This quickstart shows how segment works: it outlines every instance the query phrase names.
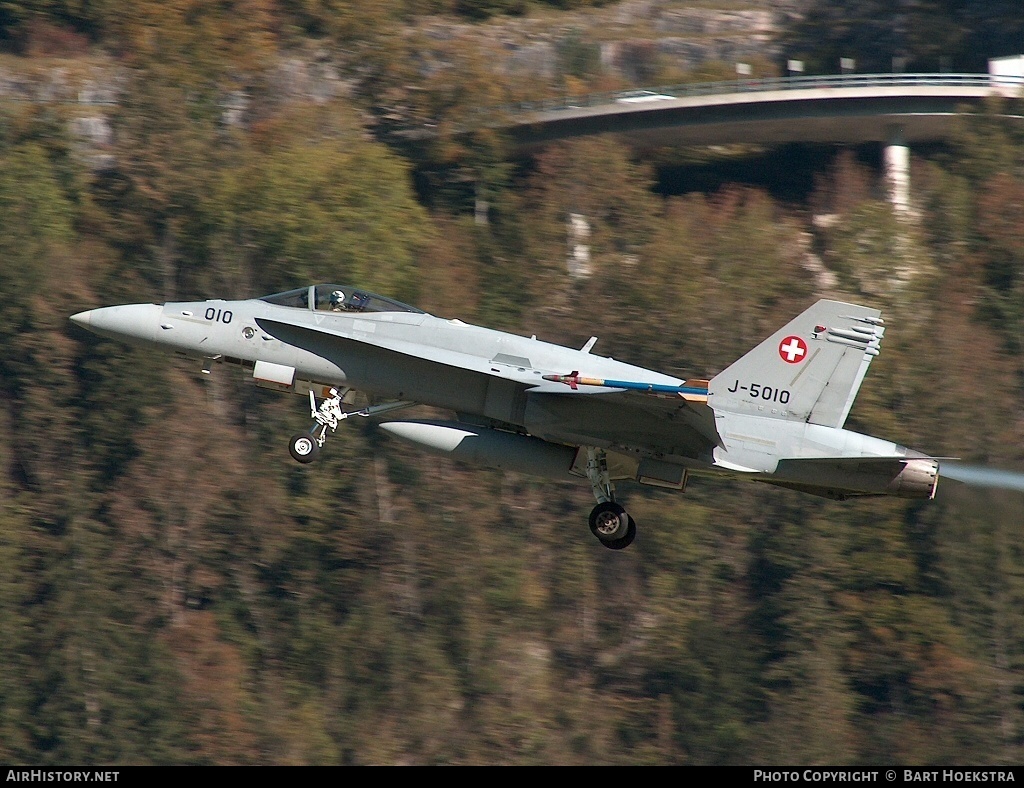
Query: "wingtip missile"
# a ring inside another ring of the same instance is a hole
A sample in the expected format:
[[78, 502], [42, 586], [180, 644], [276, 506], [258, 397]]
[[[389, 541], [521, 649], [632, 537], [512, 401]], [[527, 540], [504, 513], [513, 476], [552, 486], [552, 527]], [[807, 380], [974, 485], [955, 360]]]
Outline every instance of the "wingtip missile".
[[687, 381], [682, 385], [660, 384], [637, 381], [612, 380], [582, 376], [575, 370], [567, 375], [552, 374], [541, 376], [547, 381], [562, 383], [575, 390], [581, 385], [593, 386], [637, 391], [658, 396], [678, 396], [689, 401], [707, 402], [707, 381]]
[[574, 370], [570, 374], [566, 375], [551, 374], [542, 376], [542, 380], [560, 383], [570, 386], [571, 389], [576, 390], [581, 383], [588, 385], [603, 385], [603, 382], [589, 384], [590, 379], [580, 379], [579, 372]]

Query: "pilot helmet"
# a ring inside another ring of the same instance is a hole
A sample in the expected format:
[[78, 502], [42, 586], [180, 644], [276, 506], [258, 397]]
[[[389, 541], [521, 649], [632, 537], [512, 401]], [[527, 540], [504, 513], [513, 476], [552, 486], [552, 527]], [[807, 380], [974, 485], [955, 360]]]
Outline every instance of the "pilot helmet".
[[340, 290], [334, 290], [330, 296], [330, 304], [333, 310], [344, 306], [345, 298], [344, 292]]

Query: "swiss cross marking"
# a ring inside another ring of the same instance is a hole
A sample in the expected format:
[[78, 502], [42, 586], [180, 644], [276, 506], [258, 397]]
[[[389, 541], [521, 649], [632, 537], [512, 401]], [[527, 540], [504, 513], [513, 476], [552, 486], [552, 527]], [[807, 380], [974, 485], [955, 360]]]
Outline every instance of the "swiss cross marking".
[[779, 346], [779, 353], [781, 358], [788, 363], [798, 363], [806, 357], [807, 353], [807, 343], [800, 337], [791, 335], [782, 340]]

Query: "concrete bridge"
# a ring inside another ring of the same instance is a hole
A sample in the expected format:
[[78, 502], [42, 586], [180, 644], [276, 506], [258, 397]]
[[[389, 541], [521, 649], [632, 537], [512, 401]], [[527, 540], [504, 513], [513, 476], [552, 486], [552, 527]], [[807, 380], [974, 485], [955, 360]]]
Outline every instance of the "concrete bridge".
[[[950, 137], [957, 117], [967, 108], [977, 108], [993, 95], [1008, 97], [1022, 95], [1024, 77], [983, 74], [939, 74], [856, 74], [759, 79], [662, 87], [519, 104], [503, 108], [503, 122], [517, 145], [525, 150], [554, 140], [591, 134], [620, 133], [632, 144], [642, 147], [682, 145], [717, 145], [739, 143], [772, 144], [794, 142], [852, 144], [878, 142], [885, 146], [884, 157], [892, 201], [899, 211], [909, 208], [909, 145], [916, 142], [937, 141]], [[1024, 121], [1023, 114], [1010, 115]]]

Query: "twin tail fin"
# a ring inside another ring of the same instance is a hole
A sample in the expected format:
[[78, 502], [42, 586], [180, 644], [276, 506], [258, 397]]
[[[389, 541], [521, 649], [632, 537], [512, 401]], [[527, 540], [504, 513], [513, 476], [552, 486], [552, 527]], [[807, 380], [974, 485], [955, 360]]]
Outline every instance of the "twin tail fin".
[[747, 414], [842, 428], [846, 420], [872, 359], [878, 355], [885, 326], [878, 309], [829, 300], [820, 300], [711, 380], [708, 392], [708, 405], [716, 411]]

